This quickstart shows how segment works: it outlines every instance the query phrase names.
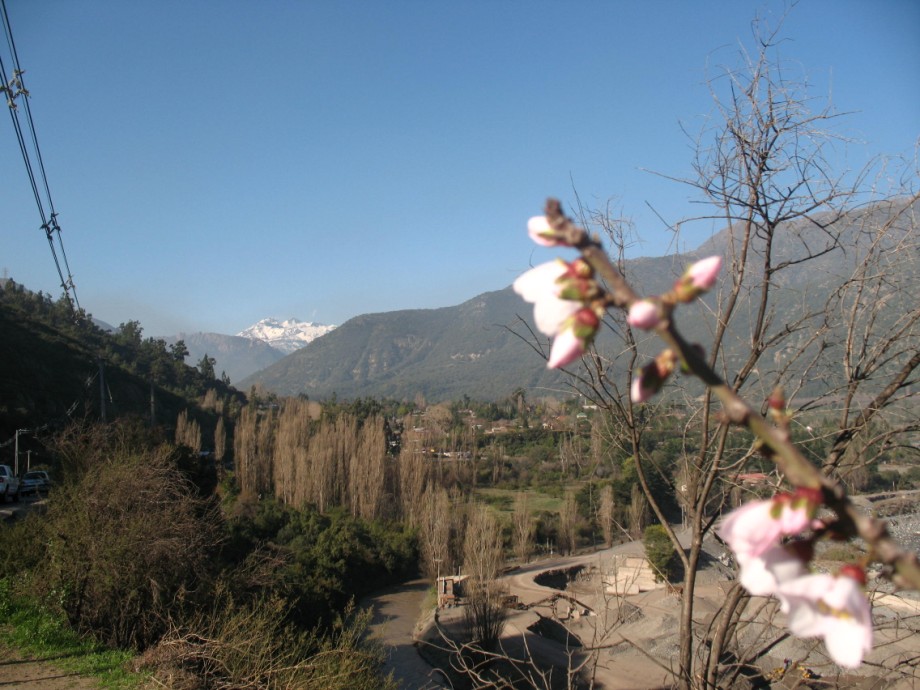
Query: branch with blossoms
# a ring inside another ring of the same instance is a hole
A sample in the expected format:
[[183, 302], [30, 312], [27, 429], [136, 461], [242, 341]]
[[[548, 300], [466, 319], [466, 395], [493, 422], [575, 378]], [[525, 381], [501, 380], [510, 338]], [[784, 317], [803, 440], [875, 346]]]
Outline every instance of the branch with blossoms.
[[[633, 403], [641, 404], [655, 396], [677, 368], [700, 379], [721, 403], [724, 420], [752, 431], [759, 451], [774, 462], [793, 489], [763, 501], [752, 501], [726, 516], [716, 531], [732, 550], [741, 569], [740, 581], [752, 595], [775, 595], [787, 616], [791, 632], [801, 637], [822, 636], [833, 660], [846, 668], [858, 666], [871, 647], [872, 633], [871, 612], [863, 590], [866, 582], [865, 569], [870, 562], [883, 562], [896, 585], [920, 590], [920, 564], [916, 554], [902, 550], [889, 534], [886, 523], [860, 512], [848, 498], [842, 485], [821, 473], [790, 440], [789, 415], [782, 390], [776, 389], [767, 401], [769, 420], [761, 415], [720, 378], [706, 360], [701, 347], [688, 343], [676, 328], [673, 316], [679, 306], [696, 300], [716, 284], [723, 260], [718, 255], [693, 263], [666, 294], [644, 297], [637, 294], [608, 258], [599, 240], [569, 220], [557, 200], [549, 199], [544, 214], [528, 222], [529, 236], [541, 246], [573, 248], [581, 255], [569, 262], [558, 259], [532, 268], [514, 281], [514, 290], [533, 305], [536, 329], [553, 339], [547, 366], [554, 369], [576, 362], [591, 346], [608, 308], [626, 309], [629, 326], [656, 333], [667, 347], [635, 374], [629, 394]], [[845, 539], [858, 536], [866, 542], [868, 554], [858, 563], [845, 565], [836, 575], [809, 573], [808, 568], [818, 539]], [[832, 510], [834, 517], [815, 519], [821, 507]]]

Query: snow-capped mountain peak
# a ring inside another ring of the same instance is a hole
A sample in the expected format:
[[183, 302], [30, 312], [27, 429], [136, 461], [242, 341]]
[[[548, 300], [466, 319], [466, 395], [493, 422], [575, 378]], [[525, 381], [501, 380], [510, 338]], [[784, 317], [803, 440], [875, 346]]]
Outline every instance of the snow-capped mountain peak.
[[335, 329], [334, 325], [315, 324], [311, 322], [306, 322], [293, 318], [282, 320], [274, 318], [266, 318], [238, 333], [237, 336], [263, 341], [275, 348], [289, 354], [301, 348], [313, 340]]

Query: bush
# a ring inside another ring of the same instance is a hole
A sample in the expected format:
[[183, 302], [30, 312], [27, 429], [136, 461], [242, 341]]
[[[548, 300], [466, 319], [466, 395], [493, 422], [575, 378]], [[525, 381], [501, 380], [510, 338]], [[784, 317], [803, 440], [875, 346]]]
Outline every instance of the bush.
[[643, 541], [648, 561], [655, 573], [656, 581], [670, 581], [676, 569], [676, 553], [673, 545], [664, 527], [658, 523], [645, 528]]
[[362, 520], [337, 507], [324, 515], [308, 504], [298, 511], [269, 498], [247, 507], [241, 504], [228, 523], [229, 536], [224, 547], [224, 558], [228, 565], [228, 577], [235, 596], [240, 601], [270, 593], [286, 601], [286, 620], [308, 629], [322, 620], [328, 621], [353, 598], [413, 575], [418, 561], [415, 534], [399, 526]]
[[57, 489], [43, 522], [45, 557], [36, 564], [32, 581], [35, 595], [60, 610], [78, 633], [91, 635], [101, 642], [123, 648], [143, 649], [163, 633], [168, 615], [207, 579], [219, 522], [216, 514], [208, 512], [175, 464], [169, 448], [162, 449], [109, 458], [108, 462], [97, 463], [75, 483]]
[[349, 607], [325, 633], [317, 629], [305, 633], [284, 622], [286, 605], [283, 600], [271, 597], [244, 605], [237, 605], [224, 590], [215, 596], [211, 611], [190, 619], [186, 625], [172, 629], [157, 646], [142, 656], [140, 665], [172, 685], [178, 677], [184, 677], [190, 687], [197, 678], [203, 687], [272, 690], [396, 690], [397, 686], [392, 677], [381, 678], [379, 669], [386, 656], [381, 647], [365, 639], [372, 611], [355, 612]]

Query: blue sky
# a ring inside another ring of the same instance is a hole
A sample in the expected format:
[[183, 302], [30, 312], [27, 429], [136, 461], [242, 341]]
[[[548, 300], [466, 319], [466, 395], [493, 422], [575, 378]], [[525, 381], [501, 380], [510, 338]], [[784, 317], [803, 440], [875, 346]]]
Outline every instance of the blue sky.
[[[448, 306], [509, 285], [528, 265], [549, 258], [526, 239], [525, 223], [551, 194], [570, 206], [576, 197], [633, 218], [642, 241], [634, 254], [661, 255], [673, 238], [650, 207], [671, 223], [696, 211], [690, 189], [644, 171], [651, 170], [678, 177], [691, 174], [692, 144], [684, 130], [697, 133], [713, 110], [706, 79], [739, 64], [738, 47], [751, 45], [751, 21], [756, 14], [776, 23], [787, 2], [543, 1], [442, 2], [435, 0], [351, 1], [6, 0], [50, 186], [80, 302], [87, 311], [112, 324], [139, 319], [147, 336], [196, 331], [237, 332], [267, 315], [338, 324], [365, 312]], [[913, 156], [920, 128], [920, 2], [908, 1], [801, 0], [785, 19], [779, 54], [790, 78], [808, 80], [811, 95], [853, 115], [835, 122], [836, 131], [855, 140], [835, 152], [840, 167], [859, 167], [878, 153]], [[9, 118], [0, 123], [0, 270], [32, 289], [60, 295], [59, 283]], [[684, 229], [680, 242], [691, 249], [719, 228], [701, 224]]]

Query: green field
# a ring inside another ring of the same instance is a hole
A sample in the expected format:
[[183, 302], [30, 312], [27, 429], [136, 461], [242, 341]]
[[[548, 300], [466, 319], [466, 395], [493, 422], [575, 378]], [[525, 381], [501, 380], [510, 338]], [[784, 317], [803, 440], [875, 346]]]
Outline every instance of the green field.
[[[475, 498], [489, 505], [500, 513], [509, 515], [513, 512], [515, 500], [519, 492], [518, 490], [491, 488], [481, 488], [474, 491]], [[526, 490], [529, 510], [533, 513], [538, 513], [543, 511], [552, 512], [559, 512], [564, 499], [541, 492], [532, 490]]]

